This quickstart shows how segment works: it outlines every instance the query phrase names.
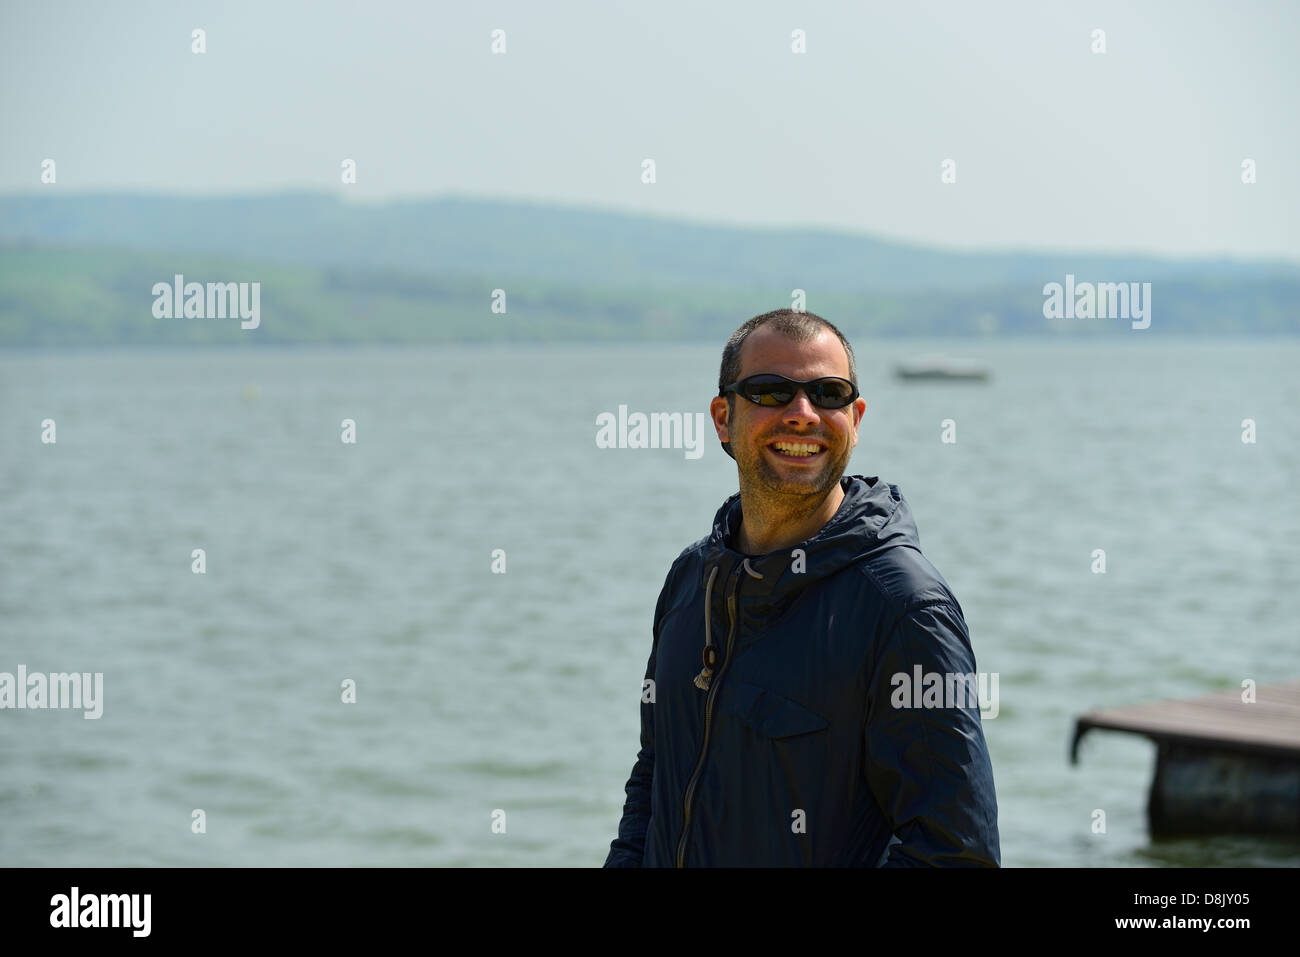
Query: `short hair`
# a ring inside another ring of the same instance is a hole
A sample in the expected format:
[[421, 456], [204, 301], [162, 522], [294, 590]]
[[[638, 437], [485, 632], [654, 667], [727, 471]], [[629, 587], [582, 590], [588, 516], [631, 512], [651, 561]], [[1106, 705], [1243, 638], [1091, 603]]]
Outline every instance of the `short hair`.
[[824, 330], [829, 330], [839, 339], [846, 353], [849, 371], [848, 377], [855, 387], [858, 385], [854, 352], [846, 337], [829, 321], [813, 313], [788, 309], [781, 309], [759, 315], [747, 321], [732, 334], [723, 350], [718, 386], [720, 396], [724, 387], [738, 379], [741, 369], [740, 353], [744, 342], [755, 329], [768, 325], [795, 342], [808, 342]]
[[[770, 325], [778, 332], [796, 342], [808, 342], [824, 330], [829, 330], [838, 338], [846, 354], [850, 380], [856, 388], [858, 384], [854, 352], [847, 339], [833, 323], [813, 313], [786, 308], [768, 312], [749, 319], [732, 334], [723, 350], [718, 383], [719, 394], [726, 397], [730, 415], [735, 416], [735, 393], [723, 393], [723, 388], [739, 379], [741, 368], [740, 351], [747, 337], [757, 328]], [[724, 451], [734, 458], [727, 442], [721, 442]]]

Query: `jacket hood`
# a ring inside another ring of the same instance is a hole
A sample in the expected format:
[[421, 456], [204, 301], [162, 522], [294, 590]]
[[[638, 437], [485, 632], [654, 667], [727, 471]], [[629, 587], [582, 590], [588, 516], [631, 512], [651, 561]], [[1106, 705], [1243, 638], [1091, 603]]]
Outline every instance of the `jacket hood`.
[[711, 534], [703, 541], [701, 585], [707, 585], [712, 576], [715, 593], [741, 565], [744, 575], [745, 612], [761, 618], [780, 614], [805, 587], [895, 546], [919, 548], [919, 537], [912, 514], [898, 487], [873, 476], [841, 476], [840, 484], [845, 496], [834, 516], [809, 540], [759, 556], [747, 556], [733, 548], [742, 517], [740, 492], [729, 497], [717, 511]]

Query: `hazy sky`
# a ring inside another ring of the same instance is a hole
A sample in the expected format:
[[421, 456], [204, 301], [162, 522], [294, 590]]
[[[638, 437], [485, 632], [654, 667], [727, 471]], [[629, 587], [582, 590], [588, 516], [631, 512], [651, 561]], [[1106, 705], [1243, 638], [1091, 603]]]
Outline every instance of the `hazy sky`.
[[[292, 189], [331, 190], [362, 200], [460, 193], [606, 207], [714, 222], [830, 226], [947, 246], [1139, 250], [1165, 254], [1300, 258], [1300, 2], [752, 2], [292, 2], [83, 2], [0, 0], [0, 191], [136, 191], [204, 194]], [[340, 184], [340, 162], [357, 161], [356, 185]], [[41, 185], [41, 162], [56, 160], [57, 184]], [[1258, 183], [1243, 186], [1241, 163], [1255, 160]], [[194, 28], [206, 30], [206, 53], [190, 52]], [[505, 30], [506, 54], [491, 53], [492, 30]], [[640, 182], [645, 157], [656, 162], [656, 184]], [[795, 29], [806, 31], [807, 53], [790, 52]], [[941, 183], [943, 160], [956, 161], [956, 183]], [[1105, 30], [1106, 53], [1092, 53], [1094, 29]]]

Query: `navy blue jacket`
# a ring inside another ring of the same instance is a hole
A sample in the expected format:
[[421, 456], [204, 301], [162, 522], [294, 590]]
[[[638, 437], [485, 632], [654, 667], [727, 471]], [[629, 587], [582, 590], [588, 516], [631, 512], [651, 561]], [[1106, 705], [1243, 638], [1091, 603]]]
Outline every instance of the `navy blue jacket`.
[[[873, 477], [843, 476], [844, 500], [833, 517], [811, 540], [755, 558], [733, 549], [741, 517], [739, 492], [717, 511], [712, 534], [685, 549], [672, 565], [658, 600], [641, 706], [640, 750], [625, 789], [628, 800], [604, 866], [1000, 866], [995, 788], [977, 702], [934, 698], [932, 707], [917, 707], [897, 675], [975, 675], [974, 657], [960, 605], [940, 574], [921, 553], [912, 515], [898, 488]], [[714, 649], [712, 668], [706, 668], [706, 644]]]

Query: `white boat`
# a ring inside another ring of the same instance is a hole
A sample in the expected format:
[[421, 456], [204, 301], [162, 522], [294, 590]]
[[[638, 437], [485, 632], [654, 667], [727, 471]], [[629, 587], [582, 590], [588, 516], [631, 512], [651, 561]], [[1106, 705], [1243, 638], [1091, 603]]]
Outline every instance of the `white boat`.
[[898, 378], [906, 380], [938, 380], [987, 381], [991, 375], [989, 368], [974, 360], [936, 356], [925, 356], [909, 362], [895, 364], [895, 373]]

